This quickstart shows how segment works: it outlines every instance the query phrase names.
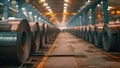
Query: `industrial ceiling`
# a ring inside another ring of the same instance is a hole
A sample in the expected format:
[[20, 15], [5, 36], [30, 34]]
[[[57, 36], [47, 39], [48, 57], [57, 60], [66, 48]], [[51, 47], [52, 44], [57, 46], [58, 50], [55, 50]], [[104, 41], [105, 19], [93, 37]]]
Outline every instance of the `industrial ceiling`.
[[[39, 9], [38, 10], [39, 12], [46, 17], [55, 24], [66, 24], [66, 20], [67, 21], [79, 11], [81, 7], [85, 5], [86, 3], [94, 1], [95, 0], [26, 0], [26, 2], [32, 4], [33, 8]], [[120, 12], [120, 1], [118, 0], [108, 0], [108, 8], [110, 13], [113, 13], [111, 12], [116, 11], [117, 13]], [[100, 12], [102, 11], [98, 11], [96, 12]]]

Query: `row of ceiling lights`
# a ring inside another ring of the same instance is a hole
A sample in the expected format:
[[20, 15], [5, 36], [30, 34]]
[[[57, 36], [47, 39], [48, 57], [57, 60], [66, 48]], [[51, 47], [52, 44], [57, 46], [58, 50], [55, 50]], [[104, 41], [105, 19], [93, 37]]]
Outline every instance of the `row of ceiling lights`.
[[42, 2], [43, 4], [43, 6], [45, 6], [47, 10], [51, 13], [53, 12], [49, 5], [47, 5], [49, 4], [44, 1], [46, 0], [41, 0], [38, 2]]
[[64, 2], [64, 8], [63, 12], [66, 13], [68, 6], [68, 4], [69, 0], [64, 0], [65, 4]]
[[[50, 6], [47, 5], [49, 4], [44, 1], [46, 0], [41, 0], [38, 2], [43, 2], [43, 6], [47, 7], [45, 8], [48, 9], [49, 12], [52, 13], [52, 8], [51, 10]], [[65, 13], [67, 11], [68, 5], [69, 0], [64, 0], [65, 4], [64, 2], [64, 8], [63, 12]]]

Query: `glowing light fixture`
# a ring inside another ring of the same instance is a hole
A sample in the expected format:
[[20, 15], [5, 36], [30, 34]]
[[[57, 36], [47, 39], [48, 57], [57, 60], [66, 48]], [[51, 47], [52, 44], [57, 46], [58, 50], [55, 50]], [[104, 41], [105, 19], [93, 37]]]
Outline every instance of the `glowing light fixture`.
[[49, 9], [51, 7], [47, 6], [46, 8]]
[[29, 12], [29, 14], [32, 14], [32, 12]]
[[100, 4], [98, 4], [97, 7], [100, 7]]
[[90, 19], [93, 17], [89, 16]]
[[39, 21], [41, 19], [39, 16]]
[[64, 5], [64, 9], [67, 9], [66, 5], [65, 7]]
[[25, 9], [26, 8], [22, 8], [23, 12]]
[[52, 13], [52, 11], [49, 12]]
[[90, 0], [87, 1], [90, 2]]
[[120, 15], [120, 11], [116, 11], [116, 13]]
[[18, 5], [15, 6], [18, 7]]
[[37, 16], [38, 15], [33, 16], [36, 18]]
[[48, 4], [46, 3], [42, 4], [45, 6], [48, 6]]
[[48, 11], [53, 11], [50, 9], [48, 9]]
[[69, 0], [64, 0], [65, 2], [69, 2]]
[[92, 11], [92, 9], [89, 10]]
[[45, 0], [40, 0], [40, 2], [45, 2]]
[[68, 4], [66, 3], [64, 3], [64, 6], [68, 6]]
[[109, 10], [110, 10], [110, 8], [106, 9]]
[[64, 10], [65, 13], [67, 10]]
[[107, 10], [115, 9], [115, 7], [110, 6], [109, 5]]

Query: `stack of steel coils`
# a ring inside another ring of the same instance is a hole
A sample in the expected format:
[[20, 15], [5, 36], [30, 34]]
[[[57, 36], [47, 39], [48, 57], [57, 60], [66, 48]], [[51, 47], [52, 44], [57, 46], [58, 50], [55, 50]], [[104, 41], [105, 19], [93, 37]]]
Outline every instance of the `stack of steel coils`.
[[[5, 62], [9, 63], [8, 62], [14, 63], [12, 62], [16, 63], [14, 62], [21, 63], [25, 63], [23, 62], [27, 61], [30, 51], [31, 45], [31, 34], [30, 27], [27, 20], [23, 19], [24, 20], [9, 20], [4, 22], [4, 25], [6, 25], [6, 27], [4, 27], [3, 30], [2, 29], [2, 28], [1, 29], [2, 31], [1, 31], [0, 32], [0, 61]], [[3, 24], [1, 25], [0, 26], [1, 27], [3, 27]]]

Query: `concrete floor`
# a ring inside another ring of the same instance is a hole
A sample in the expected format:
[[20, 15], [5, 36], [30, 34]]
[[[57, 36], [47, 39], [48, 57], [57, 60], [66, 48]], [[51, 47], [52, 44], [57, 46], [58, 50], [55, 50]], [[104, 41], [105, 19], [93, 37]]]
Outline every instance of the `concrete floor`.
[[80, 54], [80, 56], [76, 56], [64, 57], [65, 56], [61, 57], [49, 57], [44, 67], [45, 68], [120, 68], [120, 62], [117, 61], [111, 58], [104, 54], [102, 50], [95, 47], [93, 46], [95, 45], [86, 42], [81, 39], [77, 38], [77, 37], [70, 34], [71, 33], [63, 32], [65, 33], [60, 33], [57, 39], [57, 44], [56, 42], [55, 47], [52, 53], [54, 54], [54, 53], [58, 54], [56, 53], [61, 54], [59, 53], [63, 54], [61, 53], [68, 54]]

